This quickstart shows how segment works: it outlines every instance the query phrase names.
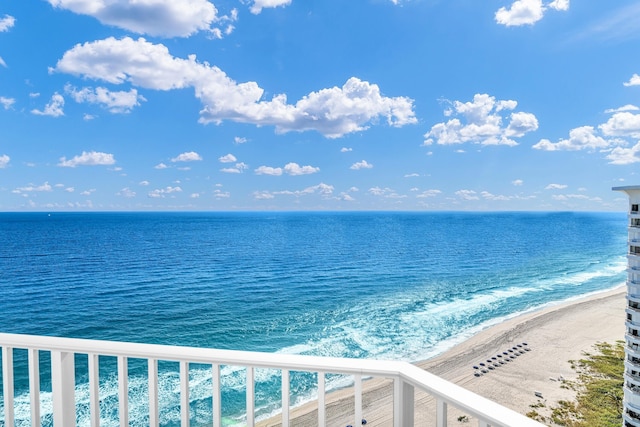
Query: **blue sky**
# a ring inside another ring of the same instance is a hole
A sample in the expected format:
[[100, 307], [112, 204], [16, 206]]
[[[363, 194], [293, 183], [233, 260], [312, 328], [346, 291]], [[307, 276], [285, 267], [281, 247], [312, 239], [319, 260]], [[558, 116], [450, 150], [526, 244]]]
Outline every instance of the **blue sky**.
[[626, 197], [610, 190], [612, 186], [640, 184], [640, 3], [635, 1], [441, 0], [0, 0], [0, 211], [177, 210], [626, 210]]

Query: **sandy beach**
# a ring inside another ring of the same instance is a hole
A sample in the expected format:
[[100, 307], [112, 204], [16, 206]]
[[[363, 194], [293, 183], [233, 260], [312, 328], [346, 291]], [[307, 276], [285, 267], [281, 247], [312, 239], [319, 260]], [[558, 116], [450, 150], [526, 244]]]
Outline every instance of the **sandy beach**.
[[[535, 409], [544, 416], [550, 407], [560, 400], [573, 400], [574, 392], [562, 386], [561, 379], [572, 380], [577, 377], [569, 361], [579, 359], [587, 352], [593, 351], [594, 345], [600, 342], [613, 343], [624, 338], [625, 286], [613, 290], [557, 305], [519, 316], [483, 330], [469, 339], [436, 357], [416, 364], [424, 369], [523, 414], [532, 410], [531, 405], [542, 403], [543, 407]], [[364, 383], [363, 404], [363, 413], [368, 426], [392, 426], [391, 389], [389, 381], [375, 379]], [[327, 395], [327, 424], [333, 426], [345, 426], [353, 423], [353, 392], [347, 388]], [[528, 350], [478, 377], [473, 367], [505, 352], [524, 342]], [[432, 398], [421, 393], [416, 393], [416, 425], [431, 425], [434, 421], [434, 403]], [[317, 424], [314, 402], [292, 410], [292, 426], [313, 426]], [[458, 421], [459, 412], [449, 409], [449, 426], [474, 425]], [[263, 427], [280, 425], [279, 416], [258, 424]]]

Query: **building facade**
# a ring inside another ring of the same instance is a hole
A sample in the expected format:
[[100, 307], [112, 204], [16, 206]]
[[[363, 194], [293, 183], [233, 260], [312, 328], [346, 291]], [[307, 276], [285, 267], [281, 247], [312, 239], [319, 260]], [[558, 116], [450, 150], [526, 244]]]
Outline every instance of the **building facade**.
[[629, 198], [628, 217], [628, 250], [627, 257], [628, 261], [627, 270], [627, 301], [625, 326], [626, 330], [625, 339], [626, 343], [625, 354], [623, 426], [628, 427], [640, 427], [640, 209], [640, 186], [627, 186], [623, 187], [614, 187], [613, 191], [621, 191], [627, 194]]

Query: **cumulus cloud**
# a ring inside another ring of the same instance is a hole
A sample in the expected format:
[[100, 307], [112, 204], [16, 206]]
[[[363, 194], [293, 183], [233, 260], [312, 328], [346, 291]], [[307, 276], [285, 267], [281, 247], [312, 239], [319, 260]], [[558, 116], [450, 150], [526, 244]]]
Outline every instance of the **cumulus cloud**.
[[300, 175], [304, 175], [316, 173], [320, 171], [320, 167], [314, 167], [309, 165], [301, 166], [296, 163], [289, 163], [284, 166], [284, 171], [288, 174], [294, 176]]
[[497, 23], [507, 26], [512, 26], [531, 25], [542, 19], [546, 11], [550, 9], [561, 11], [565, 11], [569, 9], [569, 0], [554, 0], [544, 5], [542, 0], [515, 0], [509, 8], [501, 7], [495, 14], [495, 19]]
[[247, 138], [241, 137], [236, 137], [238, 136], [234, 137], [234, 143], [237, 144], [243, 144], [247, 142], [248, 141]]
[[0, 96], [0, 106], [1, 104], [4, 108], [6, 110], [10, 109], [14, 104], [15, 103], [15, 99], [13, 98], [9, 98]]
[[161, 163], [155, 166], [154, 167], [154, 168], [159, 170], [163, 169], [167, 169], [169, 166], [165, 165], [167, 164]]
[[0, 17], [0, 32], [6, 32], [10, 30], [15, 24], [16, 19], [12, 16], [8, 15], [5, 14], [1, 19]]
[[237, 19], [237, 12], [233, 10], [230, 16], [218, 16], [218, 12], [214, 5], [206, 0], [147, 0], [143, 1], [131, 0], [47, 0], [55, 8], [69, 10], [75, 13], [94, 17], [104, 24], [114, 26], [137, 33], [168, 37], [186, 37], [200, 31], [207, 31], [217, 37], [228, 31], [228, 27], [224, 30], [219, 27]]
[[619, 112], [612, 115], [607, 122], [599, 126], [604, 135], [611, 136], [628, 136], [636, 138], [640, 138], [640, 114], [635, 114], [625, 111], [623, 112]]
[[55, 117], [63, 116], [64, 114], [63, 108], [65, 103], [64, 97], [56, 92], [52, 97], [49, 103], [44, 106], [46, 107], [42, 110], [33, 109], [31, 112], [32, 114], [39, 115]]
[[355, 170], [365, 169], [369, 169], [373, 168], [373, 165], [368, 163], [366, 160], [362, 160], [362, 161], [354, 163], [355, 164], [351, 165], [350, 169]]
[[267, 8], [273, 8], [281, 6], [286, 6], [291, 4], [291, 0], [254, 0], [250, 8], [251, 13], [256, 14], [261, 13], [262, 9]]
[[203, 160], [201, 156], [196, 152], [191, 151], [193, 152], [185, 152], [178, 155], [178, 156], [171, 159], [171, 162], [186, 162], [197, 161], [201, 161]]
[[297, 197], [301, 197], [310, 195], [317, 194], [324, 198], [328, 198], [332, 196], [335, 187], [324, 183], [319, 184], [314, 186], [308, 187], [302, 190], [286, 190], [270, 192], [268, 191], [255, 191], [253, 194], [254, 198], [263, 200], [272, 199], [279, 195], [292, 196]]
[[636, 86], [640, 85], [640, 75], [636, 74], [633, 74], [633, 75], [628, 82], [624, 82], [623, 85], [626, 86]]
[[149, 192], [148, 195], [149, 198], [164, 198], [168, 195], [170, 195], [174, 193], [178, 193], [183, 191], [180, 186], [173, 187], [169, 186], [163, 189], [156, 189]]
[[128, 187], [125, 187], [115, 194], [118, 196], [121, 196], [127, 198], [133, 198], [136, 196], [136, 192], [132, 190]]
[[456, 195], [460, 198], [466, 200], [479, 200], [479, 197], [475, 191], [471, 190], [465, 190], [459, 190], [455, 192], [455, 196]]
[[545, 151], [573, 151], [587, 149], [592, 150], [608, 148], [611, 143], [595, 133], [597, 131], [591, 126], [583, 126], [571, 130], [569, 134], [569, 139], [562, 139], [555, 143], [554, 143], [547, 139], [542, 139], [536, 144], [532, 146], [532, 148]]
[[375, 196], [391, 199], [400, 199], [405, 198], [408, 196], [399, 194], [394, 190], [390, 188], [382, 188], [377, 186], [369, 189], [368, 193]]
[[440, 190], [432, 189], [431, 190], [427, 190], [420, 193], [421, 194], [416, 195], [417, 198], [429, 198], [434, 197], [442, 193]]
[[617, 147], [612, 150], [606, 157], [610, 162], [611, 164], [618, 165], [626, 165], [640, 162], [640, 142], [639, 142], [630, 148]]
[[[515, 112], [506, 116], [505, 112], [516, 109], [517, 101], [508, 100], [496, 101], [495, 97], [485, 94], [476, 94], [471, 102], [464, 103], [459, 101], [448, 102], [449, 106], [444, 113], [446, 117], [458, 116], [462, 118], [454, 117], [447, 121], [432, 126], [431, 130], [424, 135], [425, 139], [424, 145], [430, 145], [435, 142], [442, 145], [453, 144], [460, 144], [468, 142], [485, 145], [504, 145], [513, 146], [519, 144], [512, 138], [518, 138], [538, 129], [538, 121], [534, 114], [522, 112]], [[508, 124], [504, 126], [503, 121], [506, 117]]]
[[232, 154], [228, 154], [224, 156], [221, 156], [218, 160], [222, 163], [232, 163], [237, 161], [236, 157]]
[[111, 165], [115, 164], [115, 159], [113, 154], [92, 151], [90, 152], [85, 152], [83, 151], [81, 155], [74, 156], [73, 158], [68, 160], [64, 157], [60, 158], [60, 162], [57, 166], [64, 167], [70, 167], [74, 168], [78, 166], [90, 166], [107, 165]]
[[353, 150], [352, 148], [348, 147], [342, 147], [340, 151], [343, 153], [348, 152], [352, 152]]
[[608, 114], [620, 112], [637, 111], [640, 110], [640, 108], [636, 106], [631, 104], [628, 104], [621, 107], [614, 109], [608, 109], [604, 112]]
[[10, 157], [7, 155], [5, 154], [0, 156], [0, 169], [6, 168], [9, 164], [10, 161]]
[[567, 185], [563, 184], [557, 184], [554, 183], [550, 184], [545, 187], [545, 190], [553, 190], [564, 189], [568, 187]]
[[242, 162], [238, 162], [234, 167], [221, 169], [221, 172], [228, 173], [235, 173], [237, 174], [242, 173], [246, 170], [247, 170], [249, 166]]
[[25, 192], [29, 193], [30, 192], [49, 192], [53, 191], [53, 187], [47, 182], [43, 184], [38, 186], [39, 185], [30, 184], [24, 187], [19, 187], [12, 191], [13, 193], [20, 194]]
[[262, 175], [281, 176], [283, 173], [283, 169], [279, 167], [274, 168], [274, 167], [265, 166], [261, 166], [254, 170], [255, 174]]
[[517, 180], [511, 181], [512, 185], [517, 186], [522, 186], [523, 184], [523, 180], [519, 179], [515, 179]]
[[389, 125], [399, 127], [417, 122], [413, 108], [413, 100], [406, 97], [389, 98], [382, 95], [377, 85], [352, 77], [341, 87], [334, 87], [309, 93], [294, 104], [288, 104], [286, 94], [275, 95], [271, 100], [263, 99], [264, 90], [255, 82], [237, 83], [230, 78], [218, 67], [197, 61], [194, 54], [185, 59], [173, 57], [164, 45], [151, 43], [142, 38], [135, 40], [128, 37], [117, 39], [111, 37], [106, 39], [77, 45], [65, 53], [51, 71], [67, 73], [114, 84], [128, 83], [143, 88], [157, 90], [167, 90], [193, 88], [196, 96], [203, 104], [199, 121], [203, 123], [220, 123], [225, 120], [258, 125], [273, 125], [278, 133], [315, 130], [329, 138], [336, 138], [350, 133], [364, 130], [383, 117]]
[[139, 95], [136, 89], [132, 89], [128, 91], [110, 91], [103, 87], [92, 88], [88, 87], [79, 90], [70, 85], [66, 85], [65, 90], [76, 102], [83, 103], [98, 104], [106, 108], [113, 113], [129, 113], [134, 107], [139, 106], [141, 101], [147, 101], [143, 96]]

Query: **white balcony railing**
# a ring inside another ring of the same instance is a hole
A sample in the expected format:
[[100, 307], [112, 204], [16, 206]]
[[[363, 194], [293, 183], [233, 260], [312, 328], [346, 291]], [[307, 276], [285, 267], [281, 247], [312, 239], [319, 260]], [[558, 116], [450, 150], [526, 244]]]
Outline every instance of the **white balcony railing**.
[[145, 344], [10, 334], [0, 333], [0, 345], [2, 349], [2, 375], [4, 406], [4, 427], [15, 426], [14, 402], [14, 349], [26, 349], [28, 356], [28, 377], [32, 426], [40, 426], [40, 383], [39, 358], [41, 352], [49, 353], [51, 361], [51, 383], [53, 422], [54, 427], [70, 427], [76, 424], [75, 381], [76, 375], [75, 356], [79, 354], [88, 356], [88, 367], [90, 422], [91, 427], [100, 426], [99, 356], [117, 357], [118, 387], [118, 414], [121, 426], [129, 426], [128, 413], [128, 358], [147, 360], [148, 370], [149, 427], [160, 426], [158, 394], [158, 361], [179, 362], [180, 425], [185, 427], [189, 426], [189, 363], [206, 364], [212, 366], [212, 421], [207, 423], [216, 427], [222, 426], [220, 365], [246, 367], [246, 425], [252, 427], [255, 423], [254, 368], [280, 369], [282, 378], [282, 426], [288, 426], [290, 415], [290, 395], [289, 372], [294, 371], [318, 373], [317, 425], [325, 427], [327, 417], [325, 411], [325, 374], [339, 374], [352, 375], [354, 379], [354, 419], [359, 426], [362, 418], [362, 377], [390, 378], [393, 382], [393, 426], [414, 426], [414, 390], [421, 390], [431, 395], [436, 400], [436, 413], [433, 425], [443, 427], [447, 425], [447, 409], [450, 405], [478, 420], [479, 427], [494, 426], [541, 427], [540, 423], [405, 362], [331, 358]]

